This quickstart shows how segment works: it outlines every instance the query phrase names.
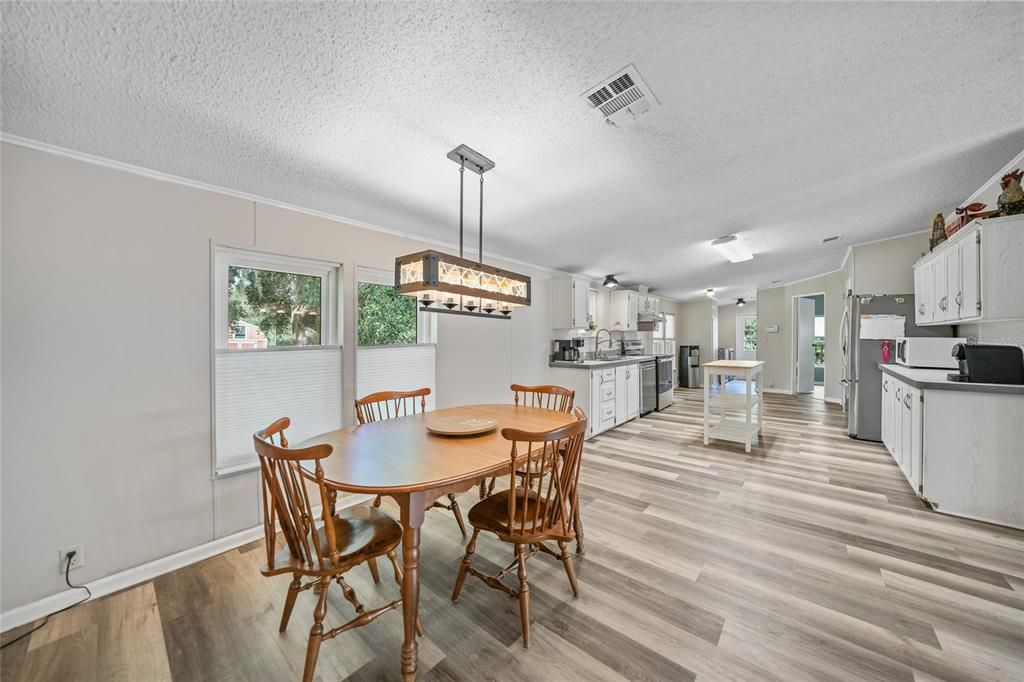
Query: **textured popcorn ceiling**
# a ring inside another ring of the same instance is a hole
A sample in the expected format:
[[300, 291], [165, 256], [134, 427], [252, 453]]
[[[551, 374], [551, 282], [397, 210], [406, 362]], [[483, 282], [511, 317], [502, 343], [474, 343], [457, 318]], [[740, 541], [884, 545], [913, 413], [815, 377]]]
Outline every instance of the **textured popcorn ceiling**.
[[[683, 300], [714, 286], [722, 298], [752, 294], [757, 286], [837, 269], [849, 244], [927, 228], [934, 213], [961, 201], [1024, 147], [1024, 4], [898, 4], [482, 3], [354, 4], [269, 3], [123, 4], [3, 2], [2, 130], [10, 133], [435, 239], [457, 241], [457, 170], [444, 154], [464, 142], [498, 162], [487, 178], [485, 248], [496, 254], [598, 277], [608, 273]], [[610, 127], [579, 97], [586, 89], [632, 61], [662, 104], [630, 125]], [[757, 255], [753, 262], [730, 264], [708, 245], [710, 239], [735, 231]], [[475, 176], [468, 176], [467, 214], [476, 216]], [[820, 239], [834, 233], [843, 239], [823, 246]]]

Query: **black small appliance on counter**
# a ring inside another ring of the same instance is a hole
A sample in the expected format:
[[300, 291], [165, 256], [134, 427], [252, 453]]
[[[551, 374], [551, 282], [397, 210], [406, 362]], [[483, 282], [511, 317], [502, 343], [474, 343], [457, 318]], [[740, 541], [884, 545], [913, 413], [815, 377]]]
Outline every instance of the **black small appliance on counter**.
[[552, 359], [556, 361], [562, 361], [577, 362], [580, 358], [580, 350], [583, 346], [584, 341], [581, 337], [567, 340], [557, 340], [553, 341], [553, 354]]
[[1000, 345], [970, 344], [957, 343], [953, 348], [952, 354], [959, 362], [959, 373], [949, 373], [947, 378], [951, 381], [1002, 384], [1024, 384], [1024, 351], [1020, 346]]

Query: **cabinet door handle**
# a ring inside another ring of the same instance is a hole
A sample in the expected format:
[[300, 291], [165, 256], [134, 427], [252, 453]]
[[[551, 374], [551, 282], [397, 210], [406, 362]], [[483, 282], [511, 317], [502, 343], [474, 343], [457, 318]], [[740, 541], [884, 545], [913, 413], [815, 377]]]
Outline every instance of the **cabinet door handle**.
[[904, 404], [907, 409], [911, 409], [910, 401], [911, 397], [909, 393], [905, 396], [904, 400]]
[[901, 401], [902, 397], [902, 392], [901, 388], [898, 387], [896, 390], [896, 399]]
[[918, 309], [919, 313], [923, 315], [925, 312], [925, 304], [921, 302]]
[[939, 308], [943, 311], [947, 311], [947, 298], [948, 297], [944, 296], [940, 299], [938, 306], [939, 304]]
[[888, 381], [884, 381], [883, 384], [883, 390], [886, 392], [888, 392]]
[[957, 292], [954, 299], [956, 304], [958, 308], [962, 307], [962, 292]]

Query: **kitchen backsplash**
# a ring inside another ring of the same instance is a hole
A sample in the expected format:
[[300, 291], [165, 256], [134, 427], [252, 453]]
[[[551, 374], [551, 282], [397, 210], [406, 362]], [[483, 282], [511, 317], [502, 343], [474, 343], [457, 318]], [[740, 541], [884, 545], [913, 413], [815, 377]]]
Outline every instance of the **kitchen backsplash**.
[[1009, 321], [1005, 322], [994, 322], [978, 324], [965, 324], [958, 327], [957, 335], [967, 338], [969, 342], [986, 344], [1015, 345], [1024, 348], [1024, 321]]

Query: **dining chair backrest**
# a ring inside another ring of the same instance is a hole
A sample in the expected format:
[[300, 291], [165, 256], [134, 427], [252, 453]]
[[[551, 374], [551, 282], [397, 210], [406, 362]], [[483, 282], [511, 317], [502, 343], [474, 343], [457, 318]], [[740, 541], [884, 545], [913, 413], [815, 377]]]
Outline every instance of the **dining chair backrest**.
[[[320, 571], [340, 565], [334, 525], [330, 518], [330, 507], [321, 460], [332, 453], [332, 446], [323, 444], [300, 449], [288, 449], [284, 430], [290, 426], [290, 419], [284, 416], [253, 435], [254, 446], [260, 461], [262, 477], [262, 496], [267, 565], [271, 569], [275, 568], [278, 523], [292, 558], [298, 562], [300, 570]], [[307, 476], [302, 469], [303, 462], [312, 462], [315, 487], [319, 491], [324, 531], [318, 531], [307, 484]], [[327, 565], [325, 557], [332, 563]]]
[[[532, 538], [551, 535], [566, 538], [571, 536], [575, 508], [578, 503], [578, 483], [583, 443], [587, 425], [587, 417], [581, 409], [575, 408], [576, 422], [544, 432], [530, 432], [509, 428], [502, 429], [501, 435], [512, 443], [511, 449], [512, 471], [510, 475], [510, 490], [521, 489], [522, 494], [508, 494], [508, 512], [507, 523], [510, 539], [527, 541]], [[528, 464], [516, 465], [523, 452], [528, 452]]]
[[527, 406], [553, 410], [567, 413], [573, 410], [574, 396], [575, 392], [570, 389], [554, 385], [531, 386], [512, 384], [511, 389], [514, 393], [514, 401], [516, 405], [522, 404]]
[[355, 409], [357, 418], [360, 424], [364, 424], [424, 412], [426, 408], [426, 398], [431, 392], [429, 386], [409, 391], [383, 391], [370, 394], [355, 401]]

